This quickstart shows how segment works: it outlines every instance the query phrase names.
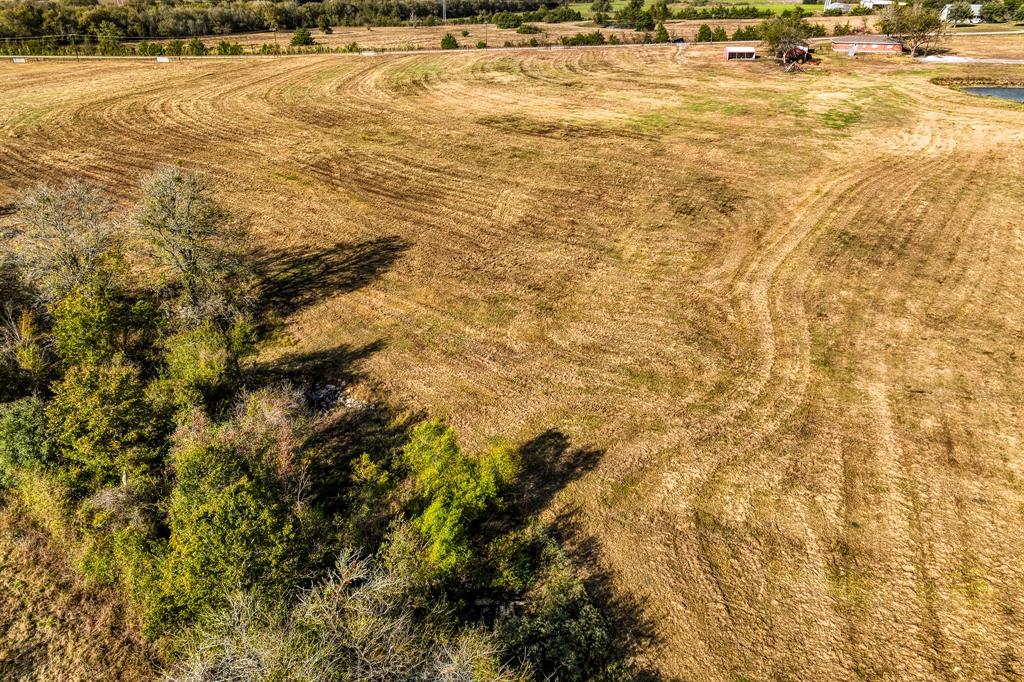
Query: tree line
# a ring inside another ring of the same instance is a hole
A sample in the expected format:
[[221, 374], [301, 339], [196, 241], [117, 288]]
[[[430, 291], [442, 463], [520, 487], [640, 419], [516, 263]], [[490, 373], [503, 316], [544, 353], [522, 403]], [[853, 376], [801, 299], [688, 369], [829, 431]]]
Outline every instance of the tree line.
[[169, 680], [618, 680], [627, 674], [609, 620], [553, 531], [527, 502], [536, 487], [523, 479], [530, 448], [499, 440], [471, 453], [463, 448], [455, 431], [443, 421], [391, 412], [375, 400], [343, 401], [334, 387], [275, 381], [259, 371], [253, 357], [272, 320], [268, 279], [249, 251], [250, 234], [218, 201], [207, 178], [174, 166], [148, 177], [133, 210], [120, 212], [101, 189], [81, 182], [40, 186], [21, 200], [0, 252], [0, 499], [48, 531], [85, 578], [120, 589], [145, 633], [163, 651]]
[[[365, 25], [386, 26], [440, 23], [441, 4], [424, 0], [328, 0], [300, 3], [290, 1], [274, 2], [267, 0], [236, 0], [228, 2], [168, 2], [112, 4], [89, 0], [17, 0], [0, 5], [0, 38], [14, 38], [73, 35], [98, 37], [105, 33], [132, 38], [177, 37], [316, 27], [322, 25]], [[530, 12], [555, 8], [557, 3], [538, 0], [450, 0], [447, 4], [447, 17], [457, 19], [485, 17], [502, 12]]]

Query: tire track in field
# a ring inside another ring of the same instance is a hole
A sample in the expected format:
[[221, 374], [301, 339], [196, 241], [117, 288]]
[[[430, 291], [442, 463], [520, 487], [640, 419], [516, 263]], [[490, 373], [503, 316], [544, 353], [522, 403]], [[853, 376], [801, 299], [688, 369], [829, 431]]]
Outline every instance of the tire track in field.
[[[805, 201], [790, 223], [792, 227], [770, 243], [740, 276], [739, 288], [748, 294], [761, 330], [761, 372], [751, 391], [723, 414], [718, 428], [733, 428], [753, 417], [754, 430], [739, 437], [747, 446], [719, 463], [695, 497], [700, 500], [733, 465], [740, 464], [746, 469], [756, 469], [759, 465], [748, 458], [761, 446], [762, 460], [768, 457], [762, 442], [779, 428], [799, 405], [807, 382], [807, 326], [801, 298], [809, 268], [798, 262], [806, 259], [813, 245], [807, 239], [817, 223], [829, 223], [849, 210], [849, 197], [872, 196], [875, 190], [888, 188], [903, 176], [920, 177], [949, 171], [952, 161], [945, 159], [930, 162], [931, 153], [923, 158], [908, 157], [897, 170], [888, 170], [892, 165], [891, 159], [883, 158], [834, 182], [823, 191], [820, 198]], [[719, 581], [706, 557], [700, 561], [712, 584], [704, 586], [707, 592], [720, 594], [726, 614], [732, 613]], [[783, 284], [778, 274], [788, 262], [787, 269], [804, 275]], [[783, 354], [797, 359], [797, 364], [781, 373], [777, 364]], [[914, 197], [922, 182], [912, 180], [905, 191], [905, 197]], [[776, 406], [780, 394], [788, 395], [784, 402], [790, 407], [779, 411]], [[729, 626], [729, 621], [706, 627], [709, 633]], [[780, 329], [780, 322], [796, 330], [789, 335]], [[929, 132], [920, 141], [927, 145], [931, 138]], [[663, 507], [654, 515], [658, 516], [669, 513]], [[907, 172], [910, 167], [916, 168], [917, 176]], [[770, 291], [777, 291], [775, 300], [769, 295]], [[777, 318], [773, 313], [773, 307], [778, 307]], [[787, 299], [791, 304], [787, 312], [785, 304]], [[670, 494], [661, 497], [663, 504]]]

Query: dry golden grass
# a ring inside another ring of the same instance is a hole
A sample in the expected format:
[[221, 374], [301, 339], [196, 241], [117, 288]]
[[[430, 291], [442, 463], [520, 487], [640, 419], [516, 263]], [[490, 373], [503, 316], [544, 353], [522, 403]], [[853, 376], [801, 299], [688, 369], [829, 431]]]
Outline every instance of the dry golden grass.
[[726, 64], [719, 47], [649, 48], [172, 63], [100, 62], [0, 65], [0, 205], [39, 181], [86, 175], [131, 199], [143, 174], [176, 158], [217, 178], [227, 203], [251, 222], [261, 248], [303, 255], [313, 268], [354, 246], [383, 265], [375, 277], [303, 300], [265, 360], [366, 351], [357, 368], [403, 403], [448, 416], [472, 444], [496, 434], [527, 439], [549, 428], [602, 452], [590, 472], [563, 490], [554, 507], [576, 510], [581, 532], [595, 536], [618, 587], [639, 599], [658, 637], [642, 660], [669, 679], [1009, 679], [1024, 675], [1024, 537], [1022, 529], [1024, 272], [1024, 107], [966, 95], [930, 82], [936, 76], [1024, 77], [1024, 66], [924, 66], [902, 58], [849, 60], [834, 55], [803, 74], [785, 75], [768, 63]]
[[153, 654], [141, 640], [119, 599], [109, 589], [86, 586], [44, 532], [32, 526], [14, 508], [0, 508], [0, 649], [0, 678], [7, 680], [60, 680], [65, 681], [122, 680], [126, 681], [152, 679], [155, 673]]

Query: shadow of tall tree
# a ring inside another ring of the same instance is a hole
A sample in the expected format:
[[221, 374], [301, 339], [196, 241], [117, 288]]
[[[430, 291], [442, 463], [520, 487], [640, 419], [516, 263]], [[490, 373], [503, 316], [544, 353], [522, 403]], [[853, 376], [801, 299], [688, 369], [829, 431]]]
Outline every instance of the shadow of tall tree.
[[339, 346], [321, 350], [289, 354], [271, 361], [258, 363], [251, 369], [246, 383], [251, 386], [265, 386], [271, 384], [289, 383], [310, 389], [317, 389], [327, 385], [341, 386], [356, 380], [359, 376], [357, 364], [382, 349], [385, 344], [380, 340], [358, 347]]
[[[586, 590], [593, 603], [607, 620], [613, 640], [605, 659], [611, 679], [658, 680], [654, 672], [637, 668], [634, 662], [638, 654], [656, 645], [658, 641], [654, 628], [645, 616], [643, 605], [637, 597], [618, 588], [607, 571], [598, 540], [585, 532], [576, 513], [571, 510], [563, 510], [547, 525], [549, 534], [566, 553], [574, 566], [584, 569]], [[519, 447], [523, 470], [514, 487], [505, 495], [505, 505], [500, 515], [487, 524], [495, 529], [525, 528], [542, 511], [550, 508], [559, 493], [594, 469], [604, 454], [603, 450], [587, 447], [574, 447], [565, 433], [550, 428]]]
[[547, 507], [558, 492], [593, 469], [599, 462], [603, 452], [597, 449], [572, 447], [568, 437], [559, 430], [549, 429], [521, 445], [519, 449], [522, 465], [522, 471], [514, 487], [507, 494], [505, 511], [508, 516], [522, 521], [531, 517]]
[[335, 294], [353, 291], [365, 286], [390, 268], [409, 245], [398, 236], [386, 236], [352, 243], [338, 243], [324, 247], [291, 249], [281, 252], [256, 254], [256, 272], [260, 282], [259, 307], [262, 313], [275, 317], [283, 317], [299, 311]]
[[624, 590], [615, 583], [613, 574], [609, 570], [601, 545], [597, 538], [583, 529], [576, 510], [568, 510], [560, 513], [551, 524], [552, 532], [575, 565], [588, 568], [585, 583], [588, 592], [610, 624], [610, 628], [614, 636], [610, 659], [624, 663], [623, 669], [628, 670], [628, 679], [649, 682], [659, 681], [664, 679], [658, 672], [637, 664], [637, 656], [652, 651], [662, 642], [644, 608], [646, 602], [635, 594]]

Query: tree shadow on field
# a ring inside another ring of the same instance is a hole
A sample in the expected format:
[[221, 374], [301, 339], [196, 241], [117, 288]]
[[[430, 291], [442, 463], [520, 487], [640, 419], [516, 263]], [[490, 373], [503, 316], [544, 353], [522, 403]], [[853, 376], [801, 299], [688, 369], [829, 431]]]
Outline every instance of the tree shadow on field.
[[351, 243], [338, 243], [324, 247], [291, 249], [281, 252], [256, 254], [256, 272], [261, 282], [258, 306], [263, 315], [283, 317], [293, 314], [333, 295], [353, 291], [367, 285], [391, 267], [408, 247], [407, 241], [395, 236], [387, 236]]
[[506, 509], [510, 515], [520, 518], [527, 518], [538, 513], [547, 507], [558, 492], [593, 469], [599, 462], [603, 452], [595, 449], [571, 447], [569, 438], [559, 430], [549, 429], [520, 446], [519, 451], [522, 463], [522, 471], [514, 487], [508, 494]]
[[653, 669], [638, 667], [634, 659], [640, 654], [649, 653], [660, 645], [662, 640], [645, 612], [644, 606], [647, 600], [623, 590], [615, 583], [613, 574], [607, 569], [608, 563], [604, 557], [603, 550], [597, 538], [582, 528], [577, 512], [571, 510], [560, 513], [551, 525], [553, 533], [576, 566], [585, 567], [589, 570], [584, 582], [588, 592], [609, 622], [614, 638], [612, 644], [612, 660], [626, 663], [629, 673], [628, 679], [646, 682], [661, 682], [665, 678]]
[[[567, 553], [575, 566], [587, 569], [585, 582], [588, 593], [609, 622], [614, 638], [610, 660], [630, 666], [628, 680], [661, 680], [654, 671], [635, 669], [630, 662], [636, 655], [657, 645], [658, 639], [653, 627], [644, 614], [643, 605], [638, 598], [619, 589], [613, 584], [612, 575], [602, 567], [609, 565], [603, 558], [600, 545], [596, 538], [584, 531], [575, 511], [562, 511], [549, 526], [553, 536]], [[520, 525], [548, 507], [560, 491], [573, 482], [580, 479], [595, 468], [604, 454], [603, 450], [586, 447], [573, 447], [568, 436], [559, 430], [549, 429], [520, 446], [522, 472], [512, 490], [508, 492], [502, 522], [511, 526]]]
[[289, 383], [299, 386], [347, 385], [360, 377], [356, 367], [359, 362], [369, 357], [384, 347], [383, 341], [378, 340], [358, 347], [339, 346], [327, 349], [286, 355], [265, 363], [258, 364], [250, 371], [247, 383], [256, 386], [265, 386], [273, 384]]

